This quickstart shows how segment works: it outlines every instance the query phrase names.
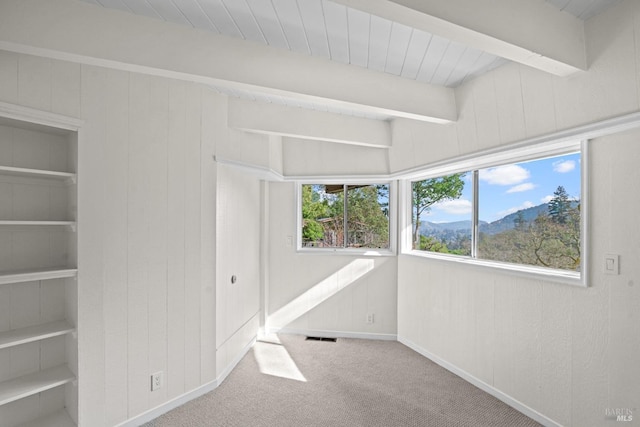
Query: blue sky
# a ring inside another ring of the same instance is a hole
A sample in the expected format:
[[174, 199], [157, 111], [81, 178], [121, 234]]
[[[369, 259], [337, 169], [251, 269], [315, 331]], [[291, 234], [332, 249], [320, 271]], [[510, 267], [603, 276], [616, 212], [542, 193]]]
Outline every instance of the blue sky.
[[[480, 170], [480, 179], [479, 190], [480, 196], [479, 217], [481, 221], [492, 222], [518, 210], [548, 202], [559, 185], [563, 185], [571, 198], [580, 198], [580, 153], [561, 156]], [[430, 212], [421, 219], [433, 222], [447, 222], [467, 220], [471, 220], [472, 196], [471, 173], [464, 178], [466, 183], [461, 199], [443, 202], [433, 206]]]

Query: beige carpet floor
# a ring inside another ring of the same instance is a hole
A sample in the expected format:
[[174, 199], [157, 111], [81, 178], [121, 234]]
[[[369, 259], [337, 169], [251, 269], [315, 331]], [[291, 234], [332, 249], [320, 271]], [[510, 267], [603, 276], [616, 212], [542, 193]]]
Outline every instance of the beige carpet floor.
[[148, 423], [145, 427], [183, 426], [187, 427], [224, 426], [235, 427], [380, 426], [389, 427], [420, 426], [518, 427], [539, 426], [536, 422], [398, 342], [360, 340], [338, 338], [337, 342], [309, 341], [302, 336], [282, 335], [270, 342], [258, 342], [216, 390], [175, 409]]

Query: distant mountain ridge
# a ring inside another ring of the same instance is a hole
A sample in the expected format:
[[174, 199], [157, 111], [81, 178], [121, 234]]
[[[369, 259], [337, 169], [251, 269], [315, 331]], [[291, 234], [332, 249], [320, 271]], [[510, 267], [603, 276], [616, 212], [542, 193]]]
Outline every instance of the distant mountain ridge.
[[524, 221], [527, 223], [531, 223], [541, 214], [548, 214], [549, 207], [548, 202], [540, 205], [520, 210], [510, 214], [498, 220], [488, 223], [484, 226], [480, 224], [480, 231], [491, 235], [510, 230], [515, 228], [516, 220], [521, 213]]
[[[525, 222], [529, 223], [534, 221], [539, 215], [548, 213], [548, 202], [540, 205], [520, 210], [490, 223], [484, 221], [480, 221], [479, 226], [479, 231], [490, 235], [497, 234], [504, 231], [510, 230], [515, 228], [515, 221], [521, 213]], [[420, 228], [421, 234], [428, 236], [436, 236], [448, 232], [462, 232], [471, 230], [471, 219], [464, 221], [459, 221], [443, 223], [423, 222]]]

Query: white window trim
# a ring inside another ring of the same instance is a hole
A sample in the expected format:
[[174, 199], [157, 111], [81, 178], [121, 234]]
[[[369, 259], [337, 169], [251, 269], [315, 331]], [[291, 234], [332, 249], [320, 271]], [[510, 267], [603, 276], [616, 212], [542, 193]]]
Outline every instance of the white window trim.
[[[397, 181], [391, 180], [387, 177], [379, 179], [373, 179], [368, 177], [364, 179], [352, 178], [342, 179], [330, 179], [302, 180], [296, 181], [295, 189], [296, 217], [296, 251], [302, 254], [335, 255], [376, 256], [397, 256], [397, 218], [396, 209], [398, 205], [398, 190]], [[389, 184], [389, 249], [368, 249], [346, 248], [308, 248], [302, 246], [302, 185], [329, 184], [360, 185]]]
[[[415, 256], [429, 259], [460, 263], [481, 268], [499, 269], [509, 273], [534, 279], [556, 282], [584, 287], [588, 286], [589, 257], [588, 244], [589, 229], [588, 224], [589, 201], [588, 176], [588, 141], [579, 139], [572, 141], [564, 141], [548, 144], [542, 144], [520, 148], [511, 148], [478, 154], [473, 158], [466, 158], [414, 172], [400, 182], [399, 200], [400, 210], [400, 228], [402, 232], [400, 239], [400, 254]], [[465, 172], [560, 155], [573, 152], [581, 152], [581, 259], [580, 272], [546, 268], [522, 264], [508, 263], [479, 259], [468, 256], [445, 254], [413, 250], [411, 237], [412, 221], [411, 207], [412, 201], [412, 189], [411, 182], [429, 178], [435, 178], [455, 173]]]

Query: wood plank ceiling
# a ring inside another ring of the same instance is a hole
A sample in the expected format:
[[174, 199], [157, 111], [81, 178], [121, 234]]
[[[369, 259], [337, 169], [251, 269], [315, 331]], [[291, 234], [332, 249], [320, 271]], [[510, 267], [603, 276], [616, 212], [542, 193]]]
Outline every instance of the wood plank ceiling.
[[[445, 38], [327, 0], [81, 0], [97, 5], [213, 32], [303, 54], [316, 56], [343, 63], [426, 83], [454, 88], [466, 81], [504, 64], [507, 60]], [[545, 0], [550, 4], [581, 19], [588, 19], [620, 0]], [[260, 95], [219, 87], [220, 92], [236, 97], [261, 100], [281, 104], [380, 119], [386, 118], [335, 108], [330, 108], [277, 97]]]
[[318, 56], [332, 60], [431, 84], [456, 87], [465, 80], [483, 73], [504, 63], [503, 59], [423, 31], [413, 28], [326, 0], [103, 0], [82, 0], [87, 2], [209, 31], [303, 54]]

